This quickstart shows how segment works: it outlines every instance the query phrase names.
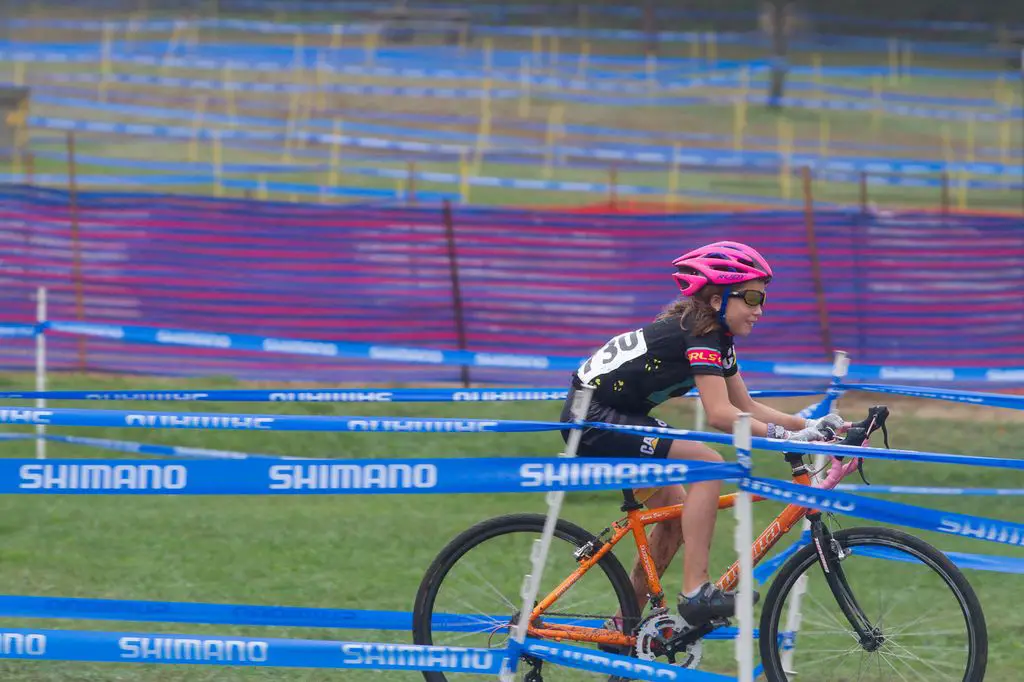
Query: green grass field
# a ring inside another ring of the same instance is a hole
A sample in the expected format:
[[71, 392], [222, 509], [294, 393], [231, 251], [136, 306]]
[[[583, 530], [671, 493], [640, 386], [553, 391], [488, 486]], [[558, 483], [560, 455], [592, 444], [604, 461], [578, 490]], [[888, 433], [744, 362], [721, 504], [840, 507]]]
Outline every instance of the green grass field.
[[[305, 606], [408, 611], [428, 562], [452, 536], [475, 522], [503, 513], [545, 510], [541, 495], [442, 495], [231, 498], [227, 497], [7, 496], [0, 498], [0, 579], [12, 594]], [[556, 433], [455, 435], [201, 432], [124, 429], [60, 429], [61, 433], [277, 454], [350, 458], [554, 455], [562, 444]], [[893, 401], [892, 447], [991, 456], [1021, 456], [1024, 422], [989, 408], [958, 407], [954, 410], [910, 400]], [[0, 669], [3, 679], [33, 681], [82, 680], [417, 680], [418, 674], [242, 668], [3, 662]], [[559, 409], [556, 403], [340, 405], [201, 404], [190, 405], [196, 411], [353, 414], [555, 420]], [[1019, 576], [967, 571], [986, 611], [990, 640], [989, 681], [1016, 681], [1023, 629], [1015, 597], [1021, 589]], [[271, 628], [4, 619], [9, 626], [293, 637], [388, 642], [409, 642], [407, 632]], [[869, 462], [868, 475], [877, 484], [991, 487], [1022, 487], [1016, 476], [999, 470]], [[1024, 519], [1017, 498], [903, 496], [904, 502], [1020, 522]], [[53, 377], [52, 388], [203, 388], [232, 386], [230, 381], [131, 379], [69, 375]], [[563, 516], [595, 532], [619, 516], [616, 492], [568, 494]], [[944, 550], [1019, 556], [1011, 547], [927, 533], [918, 534]], [[721, 517], [710, 563], [715, 574], [733, 560], [731, 513]], [[734, 673], [732, 645], [716, 641], [706, 645], [705, 670]], [[768, 452], [755, 457], [756, 472], [784, 478], [788, 469]], [[666, 405], [657, 413], [675, 426], [692, 424], [689, 406]], [[107, 453], [50, 443], [50, 457], [107, 457]], [[509, 557], [505, 579], [518, 581], [528, 565], [526, 556]], [[840, 405], [851, 418], [869, 404], [869, 396], [845, 397]], [[756, 506], [756, 525], [761, 528], [781, 507], [767, 501]], [[4, 443], [4, 456], [33, 456], [30, 443]], [[667, 570], [666, 591], [678, 591], [679, 559]], [[5, 375], [0, 386], [29, 387], [30, 376]], [[615, 550], [630, 567], [632, 552]], [[843, 526], [861, 525], [857, 519], [843, 518]], [[798, 401], [784, 401], [784, 409], [797, 409]], [[148, 404], [146, 409], [171, 409], [168, 405]], [[96, 403], [67, 403], [77, 407], [97, 407]], [[127, 404], [107, 403], [102, 407], [125, 408]], [[924, 595], [916, 608], [928, 608]]]

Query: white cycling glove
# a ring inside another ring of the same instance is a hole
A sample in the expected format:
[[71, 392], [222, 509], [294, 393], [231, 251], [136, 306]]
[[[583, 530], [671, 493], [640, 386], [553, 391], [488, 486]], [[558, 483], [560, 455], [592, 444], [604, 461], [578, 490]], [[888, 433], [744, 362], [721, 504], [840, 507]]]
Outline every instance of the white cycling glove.
[[823, 432], [823, 427], [827, 427], [833, 433], [839, 433], [846, 422], [839, 414], [831, 413], [818, 419], [805, 419], [805, 428], [816, 428]]
[[798, 431], [790, 431], [779, 425], [768, 423], [768, 437], [778, 439], [805, 442], [821, 441], [825, 439], [825, 434], [815, 426], [808, 427]]

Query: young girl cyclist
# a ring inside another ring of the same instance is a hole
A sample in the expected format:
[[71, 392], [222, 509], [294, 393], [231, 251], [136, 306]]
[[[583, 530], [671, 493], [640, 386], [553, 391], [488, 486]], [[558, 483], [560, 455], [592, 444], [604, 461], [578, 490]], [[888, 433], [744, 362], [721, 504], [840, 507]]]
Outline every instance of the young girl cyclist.
[[[780, 412], [751, 398], [738, 368], [733, 338], [748, 336], [765, 311], [766, 289], [773, 275], [770, 265], [756, 250], [740, 242], [720, 241], [695, 249], [672, 261], [677, 270], [673, 276], [682, 291], [682, 298], [663, 311], [651, 324], [612, 338], [577, 370], [560, 419], [569, 421], [574, 392], [587, 383], [595, 388], [586, 421], [645, 426], [667, 426], [648, 414], [655, 406], [696, 388], [711, 427], [731, 433], [738, 412], [751, 413], [754, 436], [804, 441], [822, 440], [825, 436], [819, 427], [826, 426], [838, 432], [845, 424], [836, 413], [815, 421]], [[736, 593], [723, 591], [709, 581], [708, 557], [717, 514], [720, 481], [693, 483], [687, 494], [680, 484], [658, 489], [645, 500], [650, 508], [686, 503], [681, 521], [663, 522], [650, 534], [651, 555], [660, 576], [684, 541], [686, 545], [682, 586], [678, 604], [679, 615], [691, 626], [734, 615]], [[722, 462], [721, 455], [703, 443], [633, 435], [605, 429], [585, 428], [577, 451], [580, 456], [657, 458]], [[639, 604], [647, 602], [645, 575], [638, 559], [631, 575]]]

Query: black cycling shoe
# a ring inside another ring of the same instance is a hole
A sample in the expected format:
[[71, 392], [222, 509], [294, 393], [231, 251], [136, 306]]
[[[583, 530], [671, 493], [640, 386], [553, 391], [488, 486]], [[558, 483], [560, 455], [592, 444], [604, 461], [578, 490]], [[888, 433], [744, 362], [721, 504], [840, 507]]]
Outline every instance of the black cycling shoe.
[[[708, 623], [714, 620], [729, 618], [735, 616], [736, 602], [736, 592], [723, 590], [711, 583], [705, 583], [695, 597], [689, 598], [680, 593], [677, 609], [680, 615], [691, 627]], [[757, 604], [760, 596], [758, 592], [753, 591], [753, 603]]]

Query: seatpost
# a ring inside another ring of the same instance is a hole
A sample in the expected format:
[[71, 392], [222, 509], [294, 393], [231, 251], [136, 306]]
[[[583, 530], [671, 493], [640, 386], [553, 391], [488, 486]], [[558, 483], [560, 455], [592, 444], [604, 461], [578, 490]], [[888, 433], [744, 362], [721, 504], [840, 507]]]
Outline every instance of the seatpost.
[[629, 513], [627, 512], [638, 510], [643, 508], [643, 504], [636, 499], [633, 489], [623, 489], [622, 491], [624, 499], [624, 503], [621, 507], [621, 511]]
[[799, 475], [807, 472], [806, 465], [803, 454], [801, 453], [787, 453], [789, 452], [783, 454], [786, 461], [791, 467], [793, 475]]

